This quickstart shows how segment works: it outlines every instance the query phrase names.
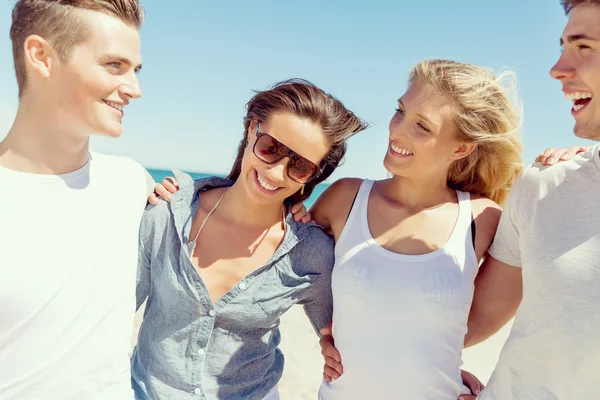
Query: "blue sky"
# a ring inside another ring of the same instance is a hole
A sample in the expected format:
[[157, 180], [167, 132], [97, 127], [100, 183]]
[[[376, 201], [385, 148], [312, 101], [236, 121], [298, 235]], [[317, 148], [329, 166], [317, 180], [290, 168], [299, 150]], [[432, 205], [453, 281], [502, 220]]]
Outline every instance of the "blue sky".
[[[377, 178], [385, 176], [382, 161], [387, 146], [388, 124], [398, 99], [406, 88], [407, 74], [414, 63], [423, 58], [446, 58], [490, 66], [496, 70], [508, 67], [516, 72], [525, 109], [523, 137], [526, 161], [530, 161], [545, 147], [588, 143], [573, 137], [569, 102], [563, 98], [559, 83], [552, 80], [547, 72], [559, 56], [558, 41], [566, 20], [558, 0], [543, 2], [538, 0], [384, 1], [373, 0], [360, 2], [308, 0], [300, 2], [265, 0], [250, 2], [235, 0], [221, 2], [198, 0], [144, 0], [147, 19], [141, 31], [144, 68], [140, 76], [144, 97], [132, 103], [126, 112], [124, 136], [115, 140], [93, 140], [93, 148], [104, 152], [131, 156], [147, 167], [170, 168], [221, 173], [228, 172], [241, 136], [244, 107], [255, 89], [263, 89], [274, 82], [293, 77], [307, 78], [339, 98], [351, 109], [373, 126], [350, 140], [346, 161], [332, 177], [355, 176]], [[13, 0], [0, 0], [0, 117], [0, 138], [7, 131], [11, 114], [17, 106], [17, 90], [13, 72], [11, 46], [8, 37]]]

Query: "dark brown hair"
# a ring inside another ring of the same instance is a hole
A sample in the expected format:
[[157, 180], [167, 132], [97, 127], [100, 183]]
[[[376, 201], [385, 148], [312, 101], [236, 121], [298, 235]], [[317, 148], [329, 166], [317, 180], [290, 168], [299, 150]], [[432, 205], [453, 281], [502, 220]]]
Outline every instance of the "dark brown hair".
[[56, 52], [61, 60], [69, 59], [73, 46], [87, 39], [88, 29], [76, 13], [77, 10], [84, 10], [97, 11], [115, 17], [132, 26], [139, 29], [143, 23], [144, 13], [139, 0], [17, 0], [12, 12], [12, 22], [10, 30], [10, 37], [12, 44], [14, 64], [19, 91], [19, 97], [21, 97], [26, 85], [26, 75], [24, 55], [24, 42], [31, 35], [38, 35], [48, 41]]
[[569, 15], [573, 8], [583, 4], [595, 4], [600, 6], [600, 0], [561, 0], [561, 4], [563, 7], [566, 14]]
[[279, 112], [288, 112], [298, 117], [307, 119], [314, 123], [319, 125], [331, 144], [330, 149], [324, 158], [321, 166], [323, 171], [317, 178], [305, 184], [303, 194], [299, 191], [285, 200], [285, 204], [289, 206], [306, 199], [310, 196], [316, 186], [330, 176], [340, 163], [346, 151], [346, 140], [353, 135], [367, 128], [367, 124], [344, 106], [340, 101], [308, 81], [301, 79], [291, 79], [275, 84], [265, 91], [257, 91], [255, 96], [246, 104], [247, 112], [243, 122], [244, 128], [244, 133], [238, 149], [235, 161], [228, 178], [235, 181], [239, 176], [241, 172], [242, 161], [248, 141], [248, 129], [252, 120], [267, 121], [272, 114]]

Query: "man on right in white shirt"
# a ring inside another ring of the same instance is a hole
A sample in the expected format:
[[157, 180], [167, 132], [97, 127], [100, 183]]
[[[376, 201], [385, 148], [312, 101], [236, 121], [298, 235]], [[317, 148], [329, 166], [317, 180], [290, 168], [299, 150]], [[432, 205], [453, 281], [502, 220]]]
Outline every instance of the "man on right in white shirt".
[[[478, 275], [474, 303], [478, 305], [471, 310], [466, 346], [481, 342], [502, 327], [517, 311], [512, 329], [488, 385], [477, 398], [481, 400], [571, 400], [600, 398], [600, 241], [600, 145], [568, 161], [549, 167], [534, 164], [525, 170], [514, 186], [506, 203], [494, 243]], [[571, 112], [575, 120], [574, 134], [581, 138], [600, 141], [600, 87], [600, 0], [562, 0], [562, 4], [569, 18], [559, 43], [563, 50], [558, 61], [551, 69], [551, 76], [560, 82], [566, 98], [573, 102]], [[472, 399], [476, 396], [462, 396], [461, 399]]]

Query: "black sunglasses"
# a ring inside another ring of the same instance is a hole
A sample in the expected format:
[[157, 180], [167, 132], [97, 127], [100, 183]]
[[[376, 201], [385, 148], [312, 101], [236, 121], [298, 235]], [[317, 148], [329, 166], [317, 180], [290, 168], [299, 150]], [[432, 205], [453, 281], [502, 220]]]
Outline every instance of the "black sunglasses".
[[305, 184], [318, 177], [322, 172], [321, 168], [309, 160], [295, 152], [268, 134], [259, 132], [260, 121], [256, 127], [256, 139], [253, 148], [253, 153], [258, 159], [267, 164], [273, 164], [287, 157], [289, 158], [287, 169], [287, 175], [293, 180], [298, 183]]

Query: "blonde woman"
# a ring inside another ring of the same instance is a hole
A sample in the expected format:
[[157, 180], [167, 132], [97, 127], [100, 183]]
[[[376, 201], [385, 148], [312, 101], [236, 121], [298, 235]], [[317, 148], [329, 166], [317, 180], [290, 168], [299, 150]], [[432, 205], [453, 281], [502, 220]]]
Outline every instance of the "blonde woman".
[[332, 278], [334, 304], [333, 337], [343, 364], [343, 375], [339, 364], [329, 357], [326, 375], [337, 379], [324, 382], [320, 390], [321, 400], [384, 399], [408, 398], [450, 400], [471, 392], [462, 384], [460, 365], [463, 346], [478, 267], [493, 239], [501, 213], [500, 206], [522, 168], [520, 133], [520, 105], [512, 97], [515, 88], [513, 74], [506, 72], [496, 77], [488, 68], [443, 60], [419, 62], [410, 73], [409, 88], [400, 98], [389, 126], [389, 144], [383, 164], [393, 177], [381, 181], [343, 179], [331, 185], [315, 204], [311, 212], [314, 220], [336, 238], [335, 263]]

